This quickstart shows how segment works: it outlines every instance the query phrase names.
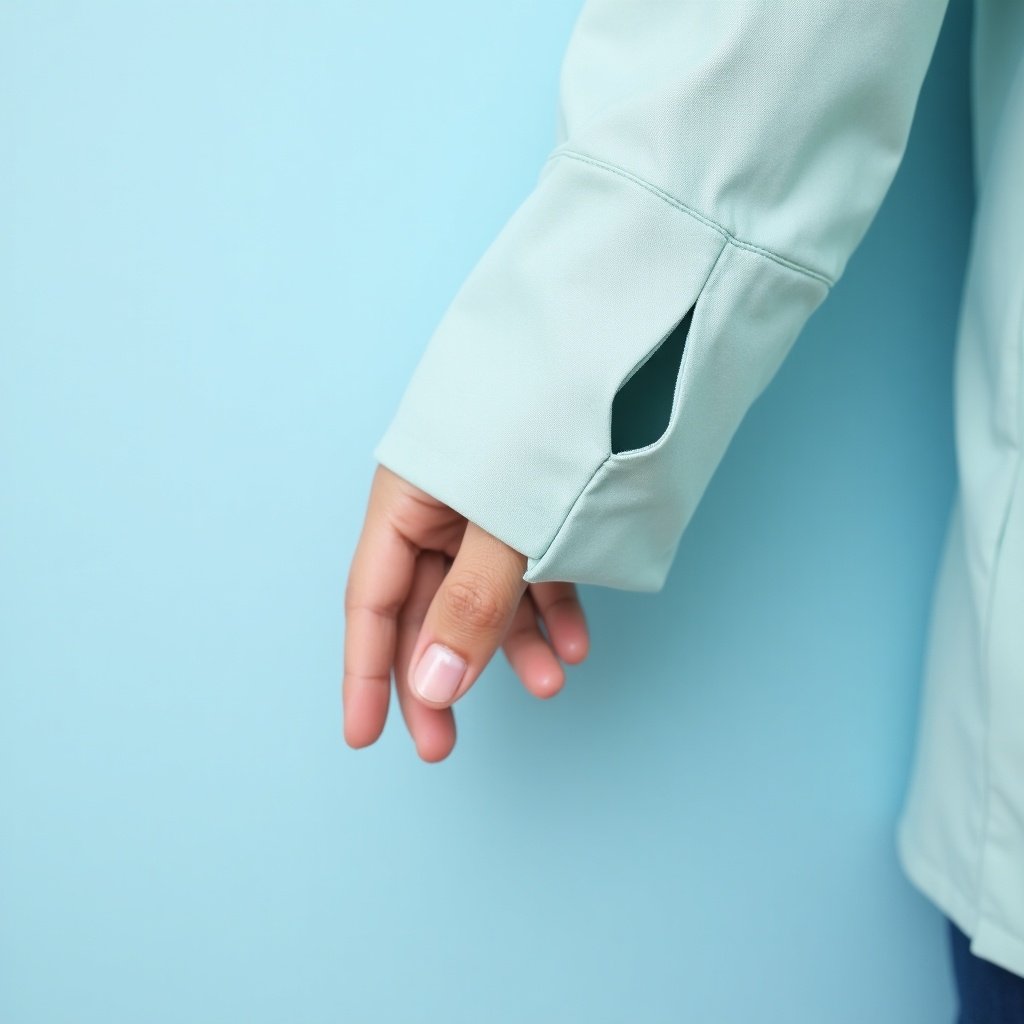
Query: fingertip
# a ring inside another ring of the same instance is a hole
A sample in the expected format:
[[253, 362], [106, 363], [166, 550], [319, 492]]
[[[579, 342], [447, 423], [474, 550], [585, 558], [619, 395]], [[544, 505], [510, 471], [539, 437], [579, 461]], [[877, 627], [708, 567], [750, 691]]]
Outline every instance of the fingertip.
[[589, 652], [589, 644], [587, 638], [584, 636], [577, 638], [571, 638], [563, 641], [559, 654], [562, 659], [572, 664], [578, 664], [586, 658]]
[[583, 623], [563, 620], [548, 625], [549, 639], [560, 659], [564, 662], [572, 664], [577, 664], [585, 659], [589, 653], [590, 643], [589, 631]]
[[446, 759], [454, 749], [455, 741], [454, 727], [450, 729], [425, 729], [415, 741], [416, 752], [422, 761], [429, 763], [437, 763]]
[[531, 669], [523, 669], [524, 674], [522, 679], [528, 693], [543, 700], [549, 700], [563, 689], [565, 682], [565, 671], [558, 663], [558, 659], [549, 651], [550, 657], [544, 660], [550, 660], [551, 666], [545, 670], [539, 671], [536, 667]]
[[342, 729], [344, 742], [352, 749], [362, 749], [371, 745], [379, 738], [382, 732], [382, 728], [374, 729], [358, 728], [346, 722]]
[[423, 762], [432, 764], [438, 763], [446, 759], [452, 751], [453, 747], [438, 747], [434, 749], [425, 744], [421, 745], [417, 744], [416, 749], [418, 755]]
[[558, 671], [547, 674], [535, 681], [531, 688], [531, 692], [538, 698], [547, 700], [557, 695], [563, 689], [566, 679], [565, 673], [559, 667]]
[[456, 729], [454, 715], [450, 711], [440, 714], [432, 711], [426, 714], [419, 712], [413, 714], [410, 732], [417, 755], [425, 762], [434, 763], [444, 760], [452, 751], [456, 742]]

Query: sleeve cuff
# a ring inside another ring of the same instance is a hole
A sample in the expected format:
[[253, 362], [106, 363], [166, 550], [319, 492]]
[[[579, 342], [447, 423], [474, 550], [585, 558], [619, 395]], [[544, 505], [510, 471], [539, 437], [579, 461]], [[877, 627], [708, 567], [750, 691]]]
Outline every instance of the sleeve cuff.
[[[561, 152], [546, 163], [536, 185], [471, 271], [437, 326], [373, 455], [378, 461], [527, 556], [526, 581], [562, 580], [643, 591], [661, 590], [683, 531], [748, 406], [769, 381], [808, 317], [828, 292], [822, 278], [732, 237], [722, 228], [626, 170]], [[666, 429], [651, 445], [623, 452], [611, 451], [611, 408], [617, 390], [671, 332], [694, 307]]]

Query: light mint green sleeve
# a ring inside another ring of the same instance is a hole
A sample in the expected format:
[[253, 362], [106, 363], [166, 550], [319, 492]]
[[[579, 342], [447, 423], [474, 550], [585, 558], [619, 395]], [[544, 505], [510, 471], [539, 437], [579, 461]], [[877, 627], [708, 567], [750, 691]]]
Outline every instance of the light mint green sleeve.
[[[373, 457], [527, 556], [526, 581], [561, 580], [649, 592], [662, 588], [682, 534], [737, 427], [860, 242], [896, 173], [947, 0], [587, 0], [576, 20], [561, 67], [557, 138], [531, 190], [466, 278], [430, 338]], [[628, 443], [612, 443], [612, 410], [619, 388], [615, 429]], [[643, 418], [659, 420], [653, 437], [641, 431]]]

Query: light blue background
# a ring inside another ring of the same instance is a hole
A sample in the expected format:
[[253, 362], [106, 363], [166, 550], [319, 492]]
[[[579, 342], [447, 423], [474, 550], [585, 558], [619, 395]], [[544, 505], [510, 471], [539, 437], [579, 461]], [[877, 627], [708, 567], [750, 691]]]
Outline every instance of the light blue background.
[[558, 67], [579, 0], [514, 3], [17, 3], [0, 0], [0, 1019], [7, 1024], [158, 1022], [635, 1022], [928, 1024], [951, 1019], [953, 998], [940, 915], [899, 874], [893, 833], [912, 750], [926, 609], [952, 489], [951, 356], [971, 205], [966, 72], [969, 8], [954, 0], [924, 92], [905, 164], [864, 245], [744, 424], [687, 533], [665, 592], [652, 596], [584, 587], [594, 649], [551, 704], [528, 697], [500, 658], [459, 708], [456, 752], [436, 767], [419, 762], [396, 712], [378, 746], [352, 752], [339, 732], [344, 584], [373, 467], [370, 454], [432, 329], [471, 266], [529, 190], [554, 137]]

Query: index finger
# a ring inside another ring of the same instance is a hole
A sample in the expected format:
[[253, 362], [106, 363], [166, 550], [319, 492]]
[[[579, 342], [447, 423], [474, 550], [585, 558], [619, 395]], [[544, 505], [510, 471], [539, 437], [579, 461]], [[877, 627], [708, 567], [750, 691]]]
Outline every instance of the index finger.
[[354, 553], [345, 593], [344, 666], [342, 693], [345, 741], [352, 747], [368, 746], [379, 737], [386, 721], [397, 638], [397, 618], [412, 586], [418, 547], [400, 533], [379, 508], [379, 490], [375, 485], [371, 492], [363, 528]]

